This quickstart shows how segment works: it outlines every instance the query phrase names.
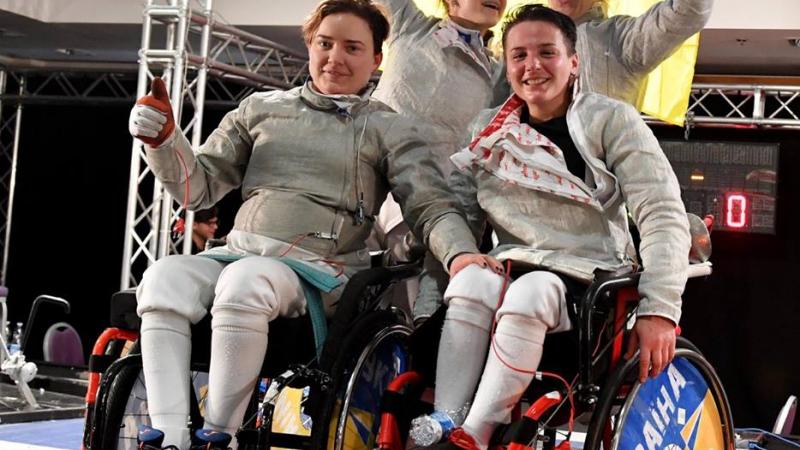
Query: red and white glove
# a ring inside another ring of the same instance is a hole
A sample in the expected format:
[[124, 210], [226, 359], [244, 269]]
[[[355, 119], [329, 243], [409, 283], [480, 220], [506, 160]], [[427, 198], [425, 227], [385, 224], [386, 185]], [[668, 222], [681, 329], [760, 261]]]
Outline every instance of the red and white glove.
[[175, 130], [175, 122], [166, 86], [161, 78], [157, 77], [152, 80], [150, 93], [136, 101], [136, 105], [132, 108], [129, 120], [129, 130], [130, 134], [152, 147], [158, 147], [171, 137]]

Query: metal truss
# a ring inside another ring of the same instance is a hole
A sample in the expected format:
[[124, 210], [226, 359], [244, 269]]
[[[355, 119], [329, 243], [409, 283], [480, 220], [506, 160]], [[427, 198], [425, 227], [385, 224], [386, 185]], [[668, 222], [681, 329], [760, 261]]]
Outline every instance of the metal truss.
[[34, 73], [30, 72], [12, 72], [11, 76], [17, 79], [25, 78], [26, 82], [25, 89], [16, 94], [4, 94], [0, 99], [5, 103], [16, 105], [21, 104], [36, 104], [47, 105], [62, 104], [101, 105], [132, 101], [134, 94], [130, 86], [130, 76], [116, 73], [83, 73], [59, 71], [55, 72]]
[[[0, 285], [6, 285], [11, 229], [11, 216], [12, 218], [16, 175], [16, 170], [22, 114], [22, 105], [7, 105], [0, 99], [0, 159], [2, 163], [0, 171], [0, 234], [2, 241], [0, 241], [0, 248], [2, 256], [2, 266], [0, 266]], [[0, 69], [0, 95], [5, 94], [8, 85], [9, 77], [16, 83], [20, 92], [25, 90], [25, 79], [18, 77]]]
[[[288, 89], [301, 84], [307, 73], [307, 57], [284, 46], [223, 23], [215, 18], [212, 7], [213, 0], [148, 0], [145, 9], [136, 94], [137, 99], [146, 94], [149, 83], [158, 71], [167, 84], [176, 121], [195, 149], [201, 144], [204, 107], [212, 101], [208, 95], [237, 103], [256, 90]], [[121, 287], [135, 285], [142, 271], [156, 260], [170, 253], [190, 253], [192, 240], [182, 237], [175, 241], [171, 239], [173, 225], [182, 213], [183, 205], [178, 205], [164, 189], [149, 169], [141, 142], [133, 140]], [[166, 41], [163, 46], [152, 46], [151, 37], [156, 26], [166, 27]], [[187, 211], [185, 215], [185, 230], [191, 234], [194, 213]], [[232, 89], [227, 81], [235, 81], [241, 88]]]
[[[202, 35], [202, 27], [210, 26], [208, 58], [204, 60], [200, 55], [188, 54], [189, 63], [200, 66], [205, 62], [210, 74], [223, 79], [234, 79], [260, 90], [287, 89], [300, 85], [308, 74], [308, 59], [306, 55], [282, 45], [253, 34], [213, 20], [206, 15], [192, 14], [190, 31]], [[210, 1], [206, 1], [210, 10]]]
[[736, 85], [694, 84], [691, 94], [687, 118], [692, 124], [725, 125], [747, 125], [755, 127], [800, 127], [800, 86]]
[[[692, 127], [741, 127], [783, 129], [800, 129], [800, 86], [780, 85], [731, 84], [694, 83], [692, 87], [685, 123], [687, 140]], [[652, 125], [662, 123], [654, 118], [645, 116], [645, 120]]]
[[[15, 65], [5, 65], [10, 86], [4, 93], [0, 91], [0, 102], [15, 107], [20, 104], [25, 105], [93, 105], [97, 106], [124, 105], [132, 105], [136, 99], [136, 74], [133, 70], [114, 72], [83, 71], [79, 67], [59, 66], [55, 71], [41, 68], [31, 71]], [[255, 90], [250, 84], [243, 84], [240, 80], [229, 78], [207, 78], [205, 105], [230, 110]], [[26, 80], [26, 88], [24, 92], [13, 93], [17, 83], [23, 76]], [[2, 57], [0, 57], [0, 71], [3, 71]]]

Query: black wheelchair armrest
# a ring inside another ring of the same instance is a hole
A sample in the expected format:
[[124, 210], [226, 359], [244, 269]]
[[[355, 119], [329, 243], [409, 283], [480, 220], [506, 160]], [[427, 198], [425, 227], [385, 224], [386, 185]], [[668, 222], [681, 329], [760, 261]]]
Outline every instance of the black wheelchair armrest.
[[328, 336], [324, 345], [320, 362], [320, 367], [325, 368], [332, 363], [341, 340], [348, 330], [357, 316], [365, 310], [372, 300], [376, 299], [392, 283], [407, 278], [418, 275], [422, 267], [422, 260], [416, 262], [386, 267], [375, 267], [358, 272], [350, 278], [341, 295], [334, 314], [328, 325]]
[[599, 299], [604, 297], [608, 298], [614, 292], [624, 288], [637, 287], [641, 276], [641, 272], [638, 271], [634, 272], [629, 272], [621, 274], [617, 273], [609, 273], [603, 272], [597, 273], [595, 279], [586, 290], [581, 307], [593, 307]]
[[137, 304], [135, 287], [117, 292], [111, 296], [109, 324], [113, 327], [129, 330], [139, 331], [141, 320], [136, 312]]

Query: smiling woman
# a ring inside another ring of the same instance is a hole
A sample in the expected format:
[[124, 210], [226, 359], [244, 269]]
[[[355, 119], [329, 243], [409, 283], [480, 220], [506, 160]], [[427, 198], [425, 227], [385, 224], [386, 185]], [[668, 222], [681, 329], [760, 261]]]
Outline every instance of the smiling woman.
[[[145, 272], [137, 294], [137, 312], [141, 317], [141, 350], [150, 419], [163, 433], [147, 434], [181, 450], [189, 449], [189, 385], [176, 386], [175, 380], [189, 380], [190, 324], [199, 321], [211, 307], [212, 345], [204, 427], [233, 436], [240, 425], [267, 347], [270, 322], [279, 317], [297, 317], [310, 308], [333, 308], [343, 289], [339, 286], [355, 272], [370, 266], [365, 241], [373, 225], [366, 217], [376, 214], [390, 188], [397, 196], [412, 227], [437, 253], [439, 260], [449, 262], [456, 254], [477, 252], [465, 222], [430, 156], [434, 150], [419, 137], [428, 135], [423, 125], [399, 115], [371, 96], [370, 76], [381, 61], [381, 46], [390, 26], [379, 8], [370, 0], [324, 0], [311, 15], [304, 28], [310, 61], [311, 81], [293, 90], [256, 93], [242, 101], [236, 110], [229, 112], [203, 145], [194, 150], [175, 124], [162, 80], [154, 80], [151, 94], [141, 99], [131, 112], [129, 128], [132, 135], [146, 142], [145, 151], [150, 169], [172, 196], [184, 197], [190, 209], [209, 207], [231, 190], [241, 187], [244, 200], [225, 245], [196, 255], [176, 255], [160, 259]], [[319, 278], [333, 281], [319, 285]], [[160, 448], [147, 443], [142, 448]]]
[[381, 47], [389, 32], [389, 26], [385, 19], [379, 20], [360, 10], [353, 11], [345, 2], [331, 2], [325, 4], [303, 24], [303, 34], [309, 51], [309, 69], [313, 82], [313, 86], [325, 95], [346, 94], [356, 94], [366, 87], [372, 74], [382, 62]]
[[[504, 28], [503, 41], [506, 56], [507, 76], [515, 94], [526, 102], [530, 118], [533, 122], [544, 122], [564, 116], [572, 96], [571, 89], [578, 71], [578, 58], [574, 46], [575, 39], [574, 28], [564, 27], [564, 31], [556, 24], [542, 21], [537, 27], [509, 26]], [[554, 16], [556, 21], [564, 16]]]
[[[513, 281], [473, 265], [452, 277], [444, 298], [448, 305], [438, 353], [434, 417], [447, 417], [450, 411], [464, 411], [466, 419], [450, 415], [449, 427], [458, 426], [444, 443], [422, 447], [440, 450], [485, 450], [495, 429], [506, 421], [538, 369], [547, 333], [571, 330], [573, 324], [569, 315], [597, 271], [631, 270], [638, 262], [627, 226], [628, 210], [641, 233], [643, 272], [638, 288], [642, 298], [627, 355], [640, 350], [640, 379], [658, 375], [675, 355], [675, 325], [679, 319], [682, 293], [689, 245], [688, 226], [677, 180], [651, 131], [631, 106], [595, 93], [576, 92], [571, 86], [580, 63], [575, 50], [576, 30], [571, 18], [541, 5], [529, 5], [514, 11], [502, 31], [508, 74], [514, 93], [501, 107], [481, 112], [470, 127], [471, 144], [450, 158], [458, 169], [449, 179], [475, 231], [490, 225], [496, 231], [499, 244], [491, 254], [518, 270]], [[451, 266], [461, 264], [458, 256]]]
[[333, 14], [323, 21], [308, 42], [309, 66], [313, 85], [319, 92], [327, 95], [356, 94], [367, 85], [370, 75], [380, 65], [382, 54], [376, 53], [367, 24], [359, 18], [350, 14]]

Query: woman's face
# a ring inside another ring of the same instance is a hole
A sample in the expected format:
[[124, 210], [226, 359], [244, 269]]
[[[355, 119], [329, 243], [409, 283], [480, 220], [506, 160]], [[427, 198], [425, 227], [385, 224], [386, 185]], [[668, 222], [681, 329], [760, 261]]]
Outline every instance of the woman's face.
[[502, 17], [506, 7], [507, 0], [446, 0], [448, 5], [448, 13], [449, 17], [459, 24], [483, 32], [497, 24]]
[[327, 95], [348, 95], [357, 94], [365, 88], [372, 74], [381, 63], [382, 54], [374, 52], [373, 35], [367, 22], [359, 17], [349, 13], [339, 13], [330, 15], [324, 18], [308, 43], [309, 59], [309, 69], [314, 87], [321, 93]]
[[577, 19], [590, 10], [597, 0], [548, 0], [549, 7], [570, 17], [574, 20]]
[[538, 21], [525, 21], [515, 25], [508, 31], [505, 46], [505, 56], [507, 67], [507, 77], [515, 93], [528, 104], [532, 119], [547, 120], [565, 113], [570, 100], [570, 74], [577, 74], [578, 60], [576, 53], [570, 55], [562, 33], [558, 27], [548, 22]]

